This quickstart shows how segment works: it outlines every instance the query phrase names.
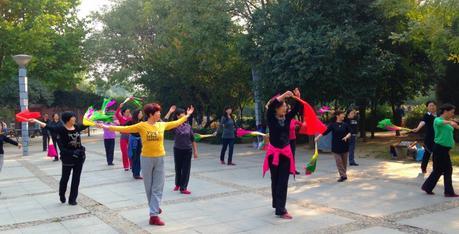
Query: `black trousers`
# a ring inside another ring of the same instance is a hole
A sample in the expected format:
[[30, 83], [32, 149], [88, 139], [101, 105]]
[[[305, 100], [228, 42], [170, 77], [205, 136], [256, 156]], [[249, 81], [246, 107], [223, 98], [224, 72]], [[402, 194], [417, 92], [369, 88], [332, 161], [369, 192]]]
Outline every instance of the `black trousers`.
[[179, 186], [181, 191], [186, 190], [188, 185], [190, 175], [191, 163], [192, 153], [192, 149], [180, 149], [174, 148], [174, 152], [175, 172], [176, 174], [175, 179], [175, 186]]
[[424, 141], [424, 145], [425, 149], [422, 160], [421, 166], [421, 170], [424, 171], [427, 169], [427, 166], [430, 159], [430, 157], [433, 151], [434, 142], [432, 141]]
[[76, 201], [78, 195], [78, 191], [80, 180], [80, 178], [83, 166], [83, 162], [78, 162], [80, 163], [76, 163], [72, 166], [62, 166], [62, 174], [60, 182], [59, 191], [59, 195], [61, 196], [65, 196], [65, 194], [67, 187], [68, 182], [71, 172], [72, 174], [71, 188], [70, 191], [69, 202], [73, 202]]
[[290, 144], [291, 150], [294, 158], [295, 160], [296, 146], [296, 139], [292, 139], [294, 140], [290, 140]]
[[449, 148], [436, 144], [435, 143], [433, 151], [433, 171], [427, 179], [422, 186], [422, 189], [428, 192], [432, 192], [442, 174], [443, 175], [444, 181], [444, 194], [455, 194], [452, 184], [452, 173], [453, 169], [449, 153], [450, 148]]
[[228, 163], [230, 163], [232, 162], [233, 152], [234, 147], [235, 139], [227, 139], [223, 138], [222, 141], [222, 146], [220, 158], [221, 161], [224, 161], [225, 157], [225, 154], [228, 147], [229, 145], [228, 159]]
[[45, 134], [42, 135], [43, 143], [42, 141], [43, 145], [43, 151], [47, 151], [48, 146], [49, 142], [49, 135]]
[[290, 174], [290, 161], [287, 157], [281, 156], [279, 158], [279, 164], [280, 165], [276, 166], [272, 164], [273, 158], [271, 155], [268, 160], [270, 169], [271, 178], [272, 200], [272, 207], [275, 208], [275, 215], [284, 215], [287, 211], [285, 207], [287, 198], [288, 182]]
[[110, 164], [108, 165], [113, 164], [114, 156], [115, 143], [115, 139], [104, 139], [104, 143], [106, 155], [107, 163]]

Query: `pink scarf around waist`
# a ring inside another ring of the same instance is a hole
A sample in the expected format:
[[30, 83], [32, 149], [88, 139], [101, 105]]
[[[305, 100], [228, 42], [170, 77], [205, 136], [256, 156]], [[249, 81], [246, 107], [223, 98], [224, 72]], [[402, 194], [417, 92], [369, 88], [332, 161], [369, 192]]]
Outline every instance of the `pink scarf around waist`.
[[281, 149], [275, 147], [270, 144], [269, 144], [267, 148], [266, 156], [264, 160], [263, 169], [263, 177], [265, 174], [267, 170], [268, 172], [269, 168], [269, 158], [272, 154], [273, 159], [272, 164], [276, 166], [280, 165], [279, 164], [279, 158], [281, 154], [285, 157], [289, 158], [290, 162], [290, 171], [294, 176], [295, 174], [295, 160], [294, 160], [290, 145], [288, 145]]

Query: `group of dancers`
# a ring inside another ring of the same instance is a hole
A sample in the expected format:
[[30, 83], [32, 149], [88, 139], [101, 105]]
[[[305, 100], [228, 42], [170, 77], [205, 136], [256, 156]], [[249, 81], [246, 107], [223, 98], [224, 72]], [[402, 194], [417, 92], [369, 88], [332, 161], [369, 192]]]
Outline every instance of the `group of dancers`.
[[[160, 206], [163, 194], [165, 179], [164, 157], [166, 153], [164, 146], [164, 132], [172, 130], [174, 134], [174, 156], [176, 176], [174, 191], [179, 191], [183, 194], [189, 194], [188, 185], [192, 157], [198, 158], [197, 144], [194, 140], [192, 127], [187, 120], [194, 112], [194, 106], [183, 109], [172, 106], [165, 117], [166, 121], [161, 118], [162, 107], [156, 103], [148, 103], [142, 109], [132, 111], [120, 105], [116, 111], [117, 123], [97, 123], [96, 127], [104, 129], [104, 144], [106, 149], [108, 165], [113, 165], [114, 131], [122, 134], [120, 142], [124, 170], [132, 169], [134, 179], [143, 179], [149, 207], [149, 224], [154, 225], [165, 225], [159, 216], [162, 212]], [[263, 168], [263, 176], [269, 169], [271, 178], [272, 204], [275, 215], [284, 219], [292, 219], [292, 215], [286, 209], [289, 176], [298, 174], [295, 164], [295, 129], [302, 123], [295, 119], [302, 106], [297, 101], [301, 95], [298, 87], [292, 91], [288, 91], [269, 100], [267, 104], [266, 119], [269, 132]], [[422, 166], [422, 172], [426, 172], [427, 163], [432, 152], [433, 155], [433, 171], [422, 187], [427, 194], [431, 194], [440, 176], [443, 175], [445, 180], [445, 197], [457, 197], [453, 190], [451, 181], [452, 167], [448, 151], [454, 146], [453, 130], [459, 128], [456, 122], [452, 121], [455, 109], [453, 105], [445, 104], [440, 107], [439, 116], [435, 116], [435, 102], [430, 102], [426, 104], [429, 111], [415, 131], [419, 131], [423, 126], [427, 129], [425, 142], [426, 152]], [[76, 115], [70, 111], [61, 114], [62, 124], [54, 124], [45, 118], [45, 122], [31, 118], [30, 122], [37, 123], [52, 136], [54, 135], [60, 151], [60, 158], [62, 162], [62, 175], [59, 188], [59, 196], [62, 203], [66, 202], [65, 194], [70, 174], [72, 174], [70, 193], [68, 200], [69, 205], [76, 205], [81, 172], [86, 157], [85, 148], [81, 143], [81, 132], [88, 127], [76, 123]], [[339, 175], [338, 183], [348, 180], [347, 167], [349, 157], [349, 165], [358, 166], [353, 157], [357, 130], [356, 110], [346, 112], [334, 111], [334, 120], [323, 133], [315, 137], [316, 143], [323, 135], [332, 134], [332, 149]], [[231, 108], [225, 108], [221, 123], [223, 145], [221, 152], [220, 163], [234, 166], [232, 155], [234, 146], [236, 125]], [[6, 141], [15, 144], [15, 142], [2, 137], [0, 142]], [[230, 152], [226, 163], [225, 161], [226, 150]]]

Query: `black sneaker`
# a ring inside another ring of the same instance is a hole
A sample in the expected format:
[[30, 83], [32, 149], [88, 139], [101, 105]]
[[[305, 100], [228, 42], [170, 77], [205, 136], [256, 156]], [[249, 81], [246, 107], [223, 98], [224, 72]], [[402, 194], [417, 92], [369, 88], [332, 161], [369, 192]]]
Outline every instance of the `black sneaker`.
[[348, 177], [341, 177], [341, 178], [336, 181], [339, 182], [343, 182], [348, 179], [346, 178]]
[[355, 163], [350, 163], [350, 166], [359, 166], [359, 164], [358, 164], [354, 162]]
[[65, 196], [60, 196], [60, 199], [61, 203], [65, 203], [66, 201], [66, 200]]
[[69, 201], [69, 205], [74, 206], [78, 204], [76, 201]]

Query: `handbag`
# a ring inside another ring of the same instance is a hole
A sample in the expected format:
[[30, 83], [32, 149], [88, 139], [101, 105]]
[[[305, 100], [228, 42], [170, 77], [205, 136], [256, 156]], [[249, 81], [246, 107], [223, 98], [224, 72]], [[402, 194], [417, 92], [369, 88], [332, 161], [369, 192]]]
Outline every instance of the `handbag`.
[[50, 138], [48, 146], [47, 156], [50, 157], [57, 157], [57, 152], [54, 146], [52, 138]]

